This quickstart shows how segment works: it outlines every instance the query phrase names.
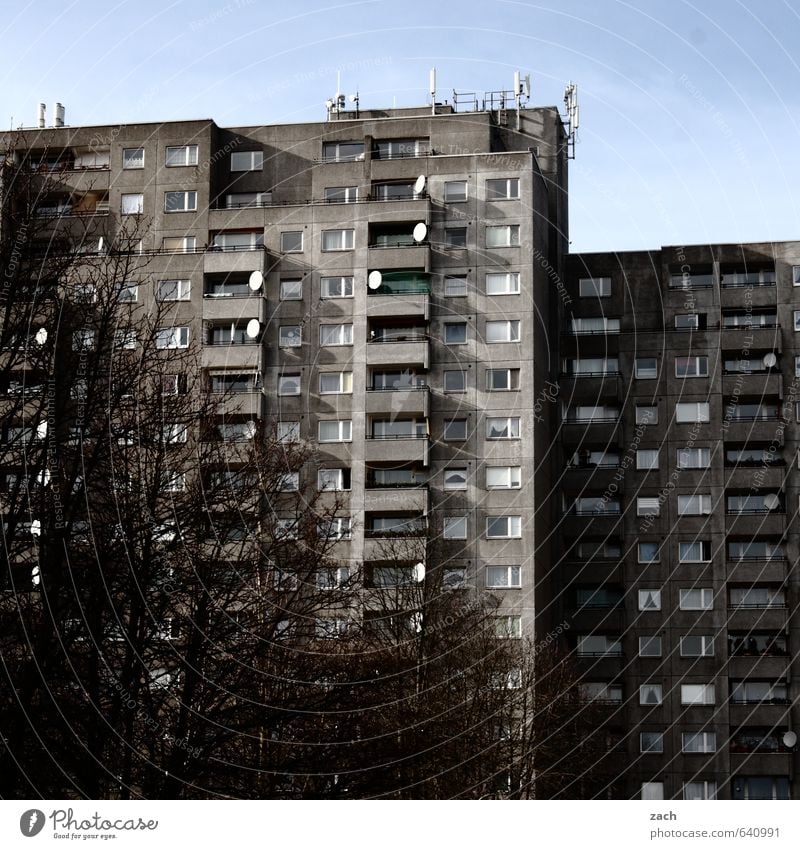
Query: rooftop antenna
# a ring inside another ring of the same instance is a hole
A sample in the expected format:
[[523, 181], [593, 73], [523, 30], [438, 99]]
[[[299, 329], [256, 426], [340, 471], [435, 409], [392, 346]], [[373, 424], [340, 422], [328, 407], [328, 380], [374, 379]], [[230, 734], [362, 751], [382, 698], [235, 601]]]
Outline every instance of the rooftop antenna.
[[567, 147], [568, 159], [575, 159], [575, 146], [577, 138], [577, 131], [579, 127], [579, 109], [577, 88], [577, 84], [570, 81], [565, 88], [564, 97], [564, 102], [566, 115], [567, 133]]
[[530, 97], [531, 86], [530, 81], [530, 74], [527, 74], [523, 79], [519, 71], [516, 71], [514, 75], [514, 93], [516, 109], [516, 129], [520, 131], [521, 123], [520, 111], [522, 107], [523, 97], [526, 103]]
[[434, 67], [430, 69], [429, 80], [429, 89], [431, 97], [431, 114], [436, 115], [436, 68]]
[[44, 129], [46, 126], [46, 104], [41, 101], [38, 105], [38, 116], [37, 124], [39, 129]]
[[[346, 110], [347, 97], [341, 91], [341, 71], [337, 69], [337, 88], [336, 93], [333, 98], [326, 100], [326, 106], [328, 114], [329, 121], [335, 111], [337, 117], [341, 112]], [[358, 117], [358, 110], [359, 96], [357, 91], [356, 94], [349, 97], [350, 101], [356, 105], [356, 117]]]

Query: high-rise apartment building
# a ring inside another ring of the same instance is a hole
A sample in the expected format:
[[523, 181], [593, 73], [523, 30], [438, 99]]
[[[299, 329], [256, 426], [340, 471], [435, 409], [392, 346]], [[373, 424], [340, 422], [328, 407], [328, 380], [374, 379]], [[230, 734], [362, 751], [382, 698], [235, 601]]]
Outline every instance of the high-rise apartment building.
[[31, 160], [59, 171], [59, 194], [40, 199], [41, 216], [91, 218], [99, 247], [146, 255], [156, 298], [174, 302], [173, 326], [164, 329], [166, 348], [199, 343], [205, 380], [235, 395], [225, 426], [246, 432], [256, 418], [316, 446], [315, 485], [339, 493], [350, 514], [340, 519], [340, 560], [363, 565], [367, 583], [399, 581], [413, 563], [386, 561], [384, 539], [428, 523], [441, 538], [446, 584], [489, 590], [499, 598], [503, 629], [543, 638], [557, 626], [579, 664], [587, 695], [607, 704], [609, 740], [620, 748], [627, 796], [647, 798], [785, 798], [796, 794], [792, 668], [796, 651], [797, 537], [791, 533], [800, 487], [797, 436], [799, 411], [800, 243], [666, 248], [649, 253], [568, 255], [567, 134], [556, 108], [509, 110], [489, 99], [464, 112], [448, 106], [332, 113], [321, 123], [225, 128], [203, 121], [21, 131], [15, 141]]

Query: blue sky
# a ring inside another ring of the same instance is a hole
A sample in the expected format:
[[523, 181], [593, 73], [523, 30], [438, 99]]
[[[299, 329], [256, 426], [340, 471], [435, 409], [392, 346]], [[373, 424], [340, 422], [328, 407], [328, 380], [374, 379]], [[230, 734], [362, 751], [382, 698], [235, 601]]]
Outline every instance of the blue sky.
[[224, 126], [324, 119], [324, 101], [336, 91], [336, 69], [341, 67], [343, 92], [359, 91], [363, 107], [419, 104], [427, 101], [428, 68], [438, 67], [439, 99], [451, 98], [451, 92], [510, 88], [516, 68], [533, 76], [532, 105], [561, 105], [566, 81], [579, 83], [581, 128], [576, 160], [570, 165], [572, 250], [618, 250], [710, 242], [766, 241], [800, 238], [800, 169], [796, 166], [800, 118], [800, 68], [793, 55], [800, 40], [800, 13], [786, 0], [670, 0], [541, 0], [426, 0], [342, 2], [251, 0], [162, 0], [103, 0], [24, 0], [5, 12], [1, 25], [0, 124], [34, 124], [38, 101], [65, 103], [68, 123], [85, 124], [211, 117]]

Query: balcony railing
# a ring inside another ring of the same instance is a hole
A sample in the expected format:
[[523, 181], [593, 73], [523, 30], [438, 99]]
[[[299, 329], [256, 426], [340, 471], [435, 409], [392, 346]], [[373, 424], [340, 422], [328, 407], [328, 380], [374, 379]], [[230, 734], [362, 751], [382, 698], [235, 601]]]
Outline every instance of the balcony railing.
[[428, 489], [429, 483], [423, 480], [415, 481], [409, 481], [386, 483], [377, 481], [371, 478], [367, 478], [365, 482], [365, 488], [374, 489]]
[[764, 603], [731, 603], [727, 606], [729, 610], [759, 610], [776, 609], [778, 610], [787, 609], [787, 604], [784, 602], [768, 602]]
[[422, 382], [411, 385], [403, 385], [386, 387], [376, 386], [367, 387], [366, 392], [398, 392], [421, 391], [427, 391], [429, 388], [426, 382]]
[[421, 434], [416, 434], [410, 433], [408, 434], [395, 434], [383, 435], [367, 434], [365, 439], [372, 440], [390, 440], [411, 439], [415, 440], [422, 439], [429, 439], [429, 433]]

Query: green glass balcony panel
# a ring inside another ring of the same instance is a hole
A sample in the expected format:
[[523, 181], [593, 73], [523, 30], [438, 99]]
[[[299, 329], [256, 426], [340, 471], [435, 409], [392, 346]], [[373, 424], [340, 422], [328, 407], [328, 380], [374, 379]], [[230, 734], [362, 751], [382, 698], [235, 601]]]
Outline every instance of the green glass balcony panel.
[[381, 285], [375, 289], [368, 289], [368, 295], [431, 294], [430, 273], [416, 270], [398, 270], [389, 272], [383, 272]]

